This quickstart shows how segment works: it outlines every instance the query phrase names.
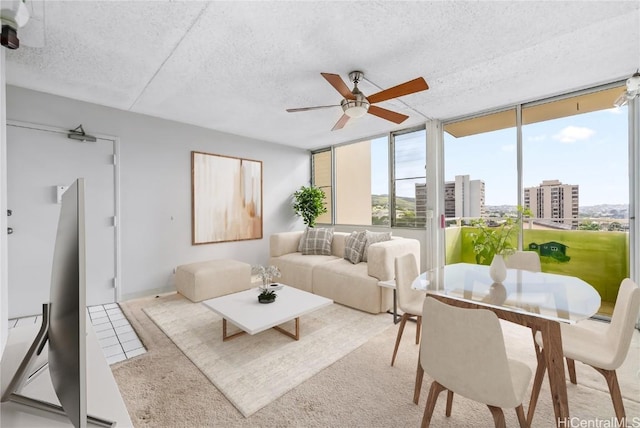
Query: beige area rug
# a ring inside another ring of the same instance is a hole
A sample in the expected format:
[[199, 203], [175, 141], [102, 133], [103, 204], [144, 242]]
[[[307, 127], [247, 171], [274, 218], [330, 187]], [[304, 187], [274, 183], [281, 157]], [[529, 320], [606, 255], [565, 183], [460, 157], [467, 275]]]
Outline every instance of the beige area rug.
[[[425, 376], [419, 406], [412, 403], [418, 348], [414, 343], [415, 323], [408, 322], [394, 368], [389, 365], [397, 330], [391, 321], [391, 316], [384, 314], [390, 327], [373, 336], [364, 344], [248, 417], [244, 417], [230, 402], [148, 317], [142, 309], [176, 297], [170, 295], [130, 300], [120, 305], [147, 348], [147, 353], [110, 366], [135, 426], [148, 428], [201, 427], [364, 427], [419, 427], [431, 379]], [[590, 367], [576, 362], [578, 385], [567, 384], [572, 426], [615, 426], [612, 421], [614, 413], [603, 377]], [[492, 427], [493, 423], [490, 412], [486, 407], [459, 396], [455, 396], [451, 417], [445, 417], [446, 394], [438, 399], [431, 427], [465, 428]], [[618, 374], [629, 426], [640, 426], [636, 422], [640, 421], [640, 332], [635, 331], [630, 352]], [[503, 321], [502, 325], [509, 356], [523, 360], [535, 371], [535, 357], [529, 329]], [[543, 428], [555, 426], [548, 384], [545, 378], [532, 427]], [[505, 415], [507, 427], [518, 426], [515, 411], [507, 408]]]
[[[363, 344], [373, 336], [390, 327], [389, 317], [385, 315], [373, 315], [334, 304], [300, 317], [300, 340], [296, 341], [273, 329], [252, 336], [247, 334], [222, 342], [222, 318], [200, 303], [194, 303], [177, 294], [161, 303], [143, 310], [179, 348], [236, 407], [245, 417], [249, 416]], [[294, 320], [280, 326], [289, 331], [295, 331]], [[228, 323], [229, 333], [240, 330]]]

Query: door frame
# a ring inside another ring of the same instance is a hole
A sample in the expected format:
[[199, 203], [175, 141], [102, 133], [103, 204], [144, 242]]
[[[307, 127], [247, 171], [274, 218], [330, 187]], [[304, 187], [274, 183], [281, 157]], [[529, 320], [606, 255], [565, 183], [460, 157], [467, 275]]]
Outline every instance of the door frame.
[[[121, 265], [120, 208], [120, 168], [119, 161], [120, 137], [104, 134], [92, 133], [90, 134], [101, 140], [111, 141], [113, 145], [114, 161], [114, 210], [115, 214], [114, 223], [114, 238], [115, 242], [114, 267], [114, 302], [120, 302], [122, 294]], [[21, 121], [11, 120], [7, 119], [6, 124], [7, 127], [14, 127], [67, 135], [70, 131], [63, 128]], [[7, 176], [7, 182], [10, 177]]]

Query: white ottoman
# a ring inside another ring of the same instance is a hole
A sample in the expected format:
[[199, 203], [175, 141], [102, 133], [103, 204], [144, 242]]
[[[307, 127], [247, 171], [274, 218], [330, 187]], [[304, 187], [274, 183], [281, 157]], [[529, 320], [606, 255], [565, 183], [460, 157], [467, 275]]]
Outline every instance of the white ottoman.
[[245, 290], [251, 288], [251, 266], [246, 263], [233, 260], [213, 260], [182, 265], [177, 267], [175, 277], [175, 284], [178, 292], [193, 302], [197, 302]]

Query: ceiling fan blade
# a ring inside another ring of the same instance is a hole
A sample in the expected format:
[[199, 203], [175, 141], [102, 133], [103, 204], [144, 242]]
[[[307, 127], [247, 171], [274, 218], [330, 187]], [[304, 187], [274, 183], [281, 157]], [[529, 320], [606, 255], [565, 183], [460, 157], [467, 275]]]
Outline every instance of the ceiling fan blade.
[[421, 77], [415, 79], [379, 92], [367, 97], [368, 101], [371, 103], [375, 103], [384, 101], [395, 98], [429, 89], [427, 82]]
[[335, 74], [325, 73], [320, 73], [345, 99], [355, 99], [355, 97], [351, 91], [347, 86], [339, 75]]
[[370, 105], [368, 112], [369, 113], [379, 117], [393, 122], [399, 124], [406, 120], [409, 116], [402, 114], [373, 105]]
[[341, 106], [338, 103], [337, 105], [333, 105], [317, 106], [312, 107], [298, 108], [286, 109], [287, 112], [296, 112], [314, 110], [328, 108], [333, 107], [337, 107]]
[[334, 126], [332, 129], [332, 131], [339, 130], [337, 129], [342, 129], [346, 124], [350, 118], [348, 115], [344, 114], [342, 116]]

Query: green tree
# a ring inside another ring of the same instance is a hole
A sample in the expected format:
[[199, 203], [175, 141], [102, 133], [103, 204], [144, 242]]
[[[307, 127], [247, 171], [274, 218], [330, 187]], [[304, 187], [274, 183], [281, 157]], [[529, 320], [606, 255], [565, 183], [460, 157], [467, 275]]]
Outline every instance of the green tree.
[[589, 222], [590, 221], [584, 221], [578, 225], [578, 230], [600, 230], [600, 227], [598, 223], [593, 221]]

